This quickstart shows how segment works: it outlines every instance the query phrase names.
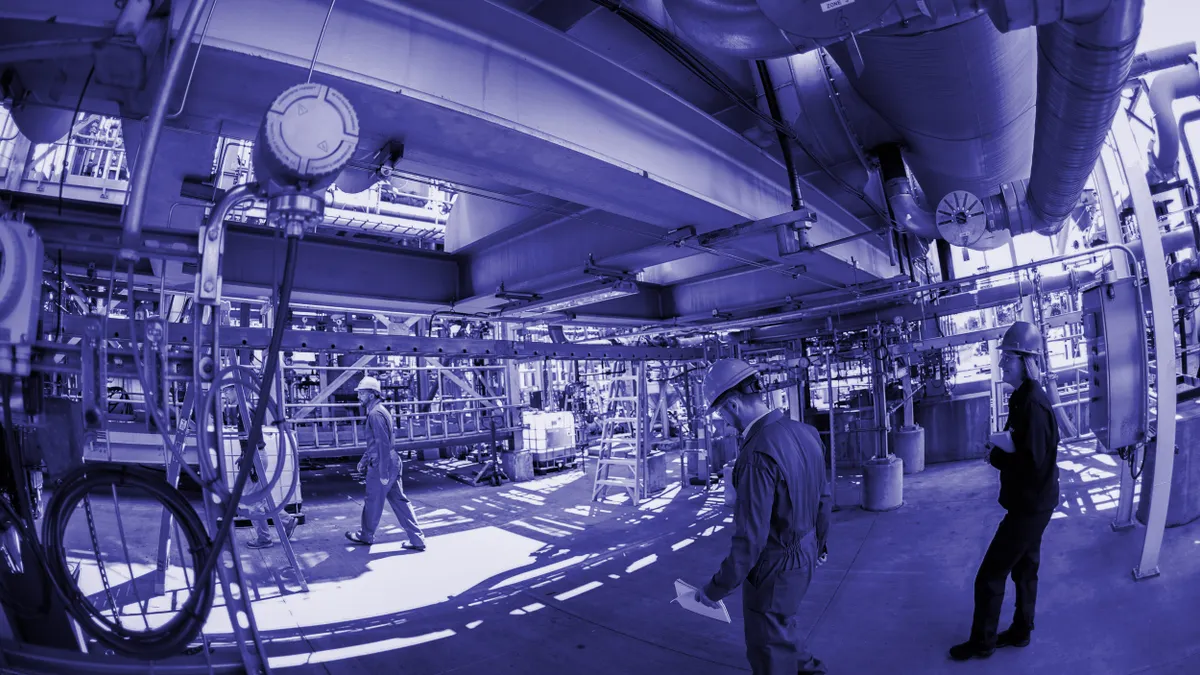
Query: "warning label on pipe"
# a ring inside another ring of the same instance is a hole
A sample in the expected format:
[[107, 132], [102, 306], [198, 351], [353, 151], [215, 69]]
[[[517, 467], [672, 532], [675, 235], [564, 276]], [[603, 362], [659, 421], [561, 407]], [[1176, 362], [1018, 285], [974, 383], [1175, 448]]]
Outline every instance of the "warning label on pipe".
[[828, 0], [820, 5], [823, 13], [852, 4], [857, 0]]

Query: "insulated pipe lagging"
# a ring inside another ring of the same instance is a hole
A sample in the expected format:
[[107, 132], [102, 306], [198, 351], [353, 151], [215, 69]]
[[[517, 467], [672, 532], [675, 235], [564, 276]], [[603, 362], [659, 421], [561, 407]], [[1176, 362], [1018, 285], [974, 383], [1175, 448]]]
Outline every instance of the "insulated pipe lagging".
[[1150, 86], [1149, 101], [1153, 113], [1157, 139], [1157, 149], [1153, 154], [1151, 159], [1155, 169], [1164, 176], [1175, 176], [1180, 148], [1180, 135], [1179, 122], [1174, 113], [1173, 105], [1176, 100], [1192, 96], [1200, 96], [1200, 67], [1195, 62], [1164, 71], [1155, 76]]
[[1191, 57], [1197, 53], [1197, 46], [1195, 42], [1188, 42], [1141, 53], [1135, 56], [1131, 67], [1130, 78], [1136, 78], [1148, 74], [1187, 64], [1191, 61]]
[[1028, 200], [1036, 231], [1048, 235], [1057, 233], [1073, 210], [1093, 169], [1120, 105], [1122, 89], [1129, 76], [1142, 21], [1143, 0], [1112, 0], [1105, 11], [1093, 20], [1081, 22], [1064, 20], [1038, 27], [1038, 91], [1033, 159], [1028, 192]]

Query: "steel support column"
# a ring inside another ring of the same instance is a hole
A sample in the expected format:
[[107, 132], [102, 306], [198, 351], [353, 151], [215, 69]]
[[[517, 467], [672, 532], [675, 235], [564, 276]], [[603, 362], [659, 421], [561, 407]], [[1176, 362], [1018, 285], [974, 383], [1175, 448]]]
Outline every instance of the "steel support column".
[[1176, 431], [1176, 358], [1174, 340], [1174, 314], [1165, 258], [1153, 201], [1150, 193], [1140, 147], [1135, 139], [1129, 118], [1119, 116], [1112, 128], [1130, 192], [1144, 253], [1144, 267], [1149, 284], [1155, 343], [1155, 382], [1157, 422], [1154, 481], [1141, 558], [1132, 573], [1136, 580], [1159, 575], [1159, 556], [1164, 533], [1173, 475]]

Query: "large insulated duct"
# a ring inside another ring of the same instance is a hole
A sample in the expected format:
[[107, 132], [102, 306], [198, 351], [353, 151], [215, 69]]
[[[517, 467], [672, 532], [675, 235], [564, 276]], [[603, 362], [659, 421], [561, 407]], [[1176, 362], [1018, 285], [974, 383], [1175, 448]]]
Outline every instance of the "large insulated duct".
[[663, 0], [662, 4], [673, 21], [690, 40], [729, 55], [749, 59], [767, 59], [805, 52], [841, 41], [851, 35], [901, 25], [907, 30], [932, 30], [979, 13], [981, 0]]
[[[1057, 233], [1075, 209], [1120, 104], [1120, 92], [1131, 71], [1145, 0], [863, 0], [829, 2], [778, 0], [662, 0], [669, 15], [692, 40], [748, 59], [780, 56], [786, 42], [801, 52], [826, 44], [861, 96], [903, 134], [911, 169], [930, 202], [951, 211], [952, 239], [976, 247], [993, 246], [1001, 223], [1014, 224], [1018, 232]], [[1022, 106], [1022, 86], [1032, 91], [1033, 54], [1037, 54], [1033, 141], [1027, 140], [1030, 108]], [[723, 29], [719, 14], [733, 12], [754, 28], [737, 34]], [[988, 36], [976, 19], [985, 10], [994, 26]], [[930, 120], [959, 122], [959, 130]], [[1021, 29], [1037, 26], [1035, 47], [1032, 34]]]
[[1177, 164], [1181, 143], [1179, 122], [1174, 112], [1173, 105], [1176, 100], [1191, 96], [1200, 96], [1200, 64], [1195, 62], [1164, 71], [1156, 75], [1149, 89], [1149, 101], [1153, 113], [1157, 139], [1157, 151], [1152, 154], [1151, 161], [1153, 167], [1163, 176], [1174, 176], [1177, 172]]
[[[1008, 0], [993, 3], [993, 8], [1035, 4], [1060, 10], [1035, 19], [1053, 21], [1038, 27], [1038, 101], [1032, 166], [1029, 181], [1028, 200], [1036, 231], [1048, 235], [1056, 234], [1074, 209], [1094, 167], [1120, 105], [1122, 89], [1129, 75], [1142, 22], [1143, 0]], [[1004, 31], [1025, 26], [1007, 23], [1013, 15], [1001, 12], [997, 27]]]
[[[1028, 177], [1037, 103], [1035, 35], [1030, 31], [1002, 34], [982, 15], [939, 30], [912, 35], [870, 34], [859, 37], [854, 46], [844, 42], [828, 49], [861, 97], [892, 124], [904, 140], [906, 162], [931, 207], [953, 191], [966, 191], [982, 197], [997, 192], [1002, 184]], [[865, 63], [861, 72], [855, 73], [853, 62], [856, 49]]]

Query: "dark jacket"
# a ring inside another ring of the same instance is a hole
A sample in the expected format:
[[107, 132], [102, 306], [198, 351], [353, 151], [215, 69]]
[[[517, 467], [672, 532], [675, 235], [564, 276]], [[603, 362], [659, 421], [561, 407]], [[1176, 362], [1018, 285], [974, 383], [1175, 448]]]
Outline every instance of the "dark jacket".
[[827, 538], [832, 509], [822, 441], [813, 427], [789, 419], [777, 409], [755, 423], [742, 443], [733, 471], [736, 500], [734, 511], [734, 529], [731, 550], [704, 591], [710, 599], [718, 600], [728, 595], [747, 578], [757, 585], [782, 572], [811, 565]]
[[1005, 429], [1011, 431], [1015, 450], [1011, 455], [996, 447], [990, 453], [989, 462], [1000, 471], [1000, 505], [1010, 512], [1019, 515], [1042, 513], [1055, 510], [1059, 502], [1059, 474], [1057, 464], [1057, 451], [1059, 440], [1059, 429], [1049, 397], [1035, 381], [1027, 379], [1009, 398], [1009, 414]]

